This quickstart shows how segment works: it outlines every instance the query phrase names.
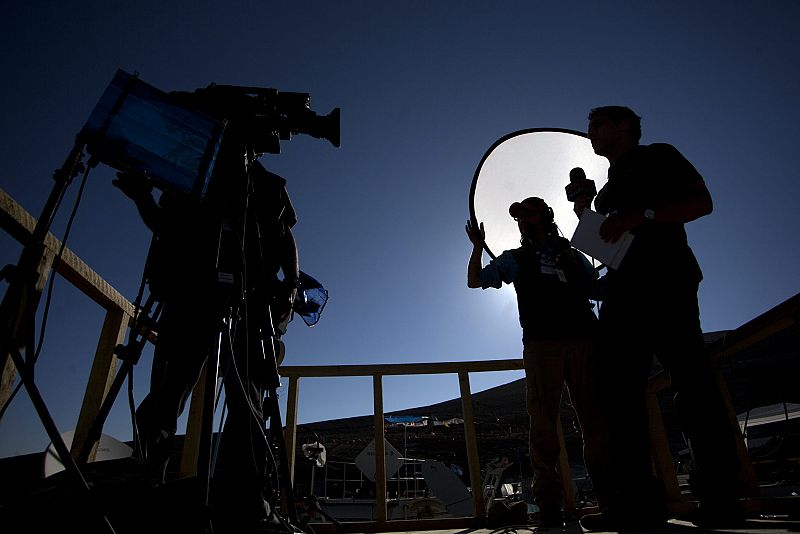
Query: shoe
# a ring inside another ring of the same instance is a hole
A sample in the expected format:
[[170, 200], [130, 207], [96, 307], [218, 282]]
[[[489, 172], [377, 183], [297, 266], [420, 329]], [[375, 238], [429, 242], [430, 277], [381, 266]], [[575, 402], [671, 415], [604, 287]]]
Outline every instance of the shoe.
[[655, 513], [651, 514], [647, 514], [640, 512], [623, 512], [610, 509], [598, 513], [586, 515], [579, 520], [580, 527], [590, 532], [615, 531], [619, 532], [630, 531], [638, 531], [659, 530], [664, 528], [667, 522], [667, 518], [662, 514]]
[[532, 523], [537, 527], [542, 529], [555, 528], [561, 528], [564, 526], [564, 522], [561, 510], [554, 508], [544, 508], [532, 515]]
[[712, 529], [716, 529], [735, 528], [744, 526], [747, 520], [745, 512], [738, 500], [733, 500], [729, 501], [708, 503], [709, 502], [701, 502], [699, 507], [689, 514], [688, 520], [696, 526], [701, 528]]
[[523, 502], [515, 502], [510, 504], [503, 500], [496, 499], [493, 500], [487, 513], [487, 525], [491, 528], [502, 527], [512, 525], [523, 525], [528, 522], [527, 503]]

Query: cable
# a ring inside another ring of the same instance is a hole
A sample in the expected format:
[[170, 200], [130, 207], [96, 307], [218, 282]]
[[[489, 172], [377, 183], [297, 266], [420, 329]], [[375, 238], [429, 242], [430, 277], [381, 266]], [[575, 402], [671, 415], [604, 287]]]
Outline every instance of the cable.
[[[143, 454], [144, 449], [138, 427], [136, 416], [135, 400], [133, 390], [133, 380], [134, 374], [132, 366], [128, 375], [128, 401], [132, 427], [132, 436], [136, 450]], [[155, 241], [155, 233], [151, 239], [151, 243], [146, 260], [138, 292], [135, 300], [133, 304], [133, 324], [137, 326], [141, 308], [141, 303], [143, 296], [146, 283], [148, 265], [153, 244]]]
[[139, 451], [140, 455], [144, 451], [136, 417], [134, 393], [134, 378], [133, 367], [131, 367], [128, 374], [128, 386], [127, 390], [129, 407], [132, 425], [132, 435], [134, 443], [134, 450]]
[[[248, 221], [250, 214], [250, 197], [252, 193], [252, 178], [247, 174], [246, 192], [244, 204], [244, 215], [240, 232], [239, 249], [242, 268], [241, 289], [243, 293], [244, 331], [244, 364], [244, 382], [236, 362], [236, 354], [233, 350], [233, 346], [231, 342], [231, 354], [238, 382], [248, 406], [251, 415], [259, 431], [260, 437], [264, 439], [267, 451], [271, 451], [271, 445], [265, 431], [266, 421], [264, 417], [263, 395], [261, 399], [261, 416], [259, 416], [253, 404], [247, 384], [251, 384], [251, 373], [250, 366], [251, 360], [249, 300], [248, 267], [246, 245], [247, 241]], [[250, 447], [251, 458], [255, 466], [259, 465], [253, 445], [254, 444], [253, 425], [247, 426], [250, 434]], [[256, 230], [257, 243], [261, 243], [260, 235], [256, 221]]]
[[[243, 209], [231, 224], [235, 225], [225, 238], [235, 240], [235, 245], [227, 247], [232, 256], [238, 255], [239, 289], [237, 307], [230, 306], [229, 315], [225, 320], [227, 327], [224, 345], [227, 356], [223, 379], [225, 385], [226, 397], [223, 409], [231, 409], [231, 399], [239, 410], [246, 409], [250, 414], [235, 414], [236, 418], [244, 421], [247, 429], [242, 428], [242, 438], [248, 439], [251, 465], [255, 475], [266, 477], [276, 483], [273, 473], [277, 474], [281, 468], [273, 451], [274, 428], [270, 433], [266, 429], [267, 412], [265, 394], [270, 393], [270, 403], [275, 400], [269, 387], [265, 387], [266, 369], [265, 341], [264, 336], [269, 333], [259, 322], [260, 315], [250, 315], [253, 296], [258, 292], [251, 292], [250, 274], [257, 278], [261, 273], [251, 269], [248, 253], [258, 253], [252, 259], [261, 261], [261, 265], [255, 265], [259, 261], [253, 261], [253, 268], [264, 267], [258, 222], [251, 206], [251, 196], [253, 192], [252, 179], [248, 174]], [[279, 514], [274, 513], [275, 517], [290, 532], [297, 532]], [[242, 396], [239, 401], [229, 394], [233, 391]], [[269, 403], [270, 414], [271, 419], [273, 405]], [[261, 398], [253, 398], [253, 392]], [[225, 258], [231, 262], [236, 258]], [[253, 245], [256, 249], [250, 250]]]
[[[261, 430], [261, 437], [269, 444], [266, 433], [262, 427], [262, 420], [258, 415], [244, 383], [236, 361], [233, 342], [231, 336], [228, 336], [228, 341], [230, 353], [230, 357], [229, 360], [232, 365], [234, 375], [241, 390], [251, 415]], [[227, 379], [227, 374], [230, 370], [226, 371], [226, 377]]]
[[[64, 249], [65, 250], [67, 241], [86, 185], [88, 176], [92, 166], [87, 165], [83, 175], [74, 206], [67, 223], [63, 239], [58, 252], [53, 263], [54, 267], [61, 260]], [[47, 295], [43, 315], [38, 345], [30, 363], [31, 373], [43, 347], [45, 334], [54, 285], [55, 276], [51, 273], [49, 282]]]
[[[259, 438], [264, 441], [266, 449], [271, 456], [271, 446], [268, 437], [264, 428], [264, 418], [259, 416], [243, 380], [237, 361], [233, 338], [237, 335], [236, 328], [229, 321], [227, 337], [229, 357], [223, 379], [227, 390], [230, 385], [229, 378], [235, 378], [251, 416], [255, 422], [260, 432]], [[245, 314], [243, 326], [245, 334], [245, 350], [249, 352], [249, 331], [248, 327], [246, 303], [247, 299], [245, 297]], [[246, 362], [245, 376], [249, 378], [249, 354], [246, 353]], [[256, 465], [254, 451], [250, 450], [253, 455], [254, 463]], [[225, 407], [228, 403], [226, 393], [226, 398]], [[248, 425], [252, 433], [252, 425]], [[253, 441], [253, 435], [251, 434], [251, 444]], [[273, 464], [275, 462], [274, 456], [272, 457]], [[232, 369], [233, 375], [230, 375]]]

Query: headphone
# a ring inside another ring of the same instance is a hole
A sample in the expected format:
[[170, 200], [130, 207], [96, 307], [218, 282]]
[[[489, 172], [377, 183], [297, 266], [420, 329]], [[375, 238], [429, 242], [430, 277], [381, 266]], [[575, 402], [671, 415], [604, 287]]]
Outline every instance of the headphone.
[[548, 220], [545, 222], [552, 223], [554, 220], [554, 213], [552, 208], [545, 203], [544, 205], [546, 206], [546, 210], [544, 210], [548, 217]]
[[[514, 202], [509, 208], [509, 214], [516, 219], [522, 212], [531, 209], [537, 209], [537, 211], [541, 211], [549, 220], [543, 222], [553, 222], [554, 218], [554, 213], [551, 207], [542, 199], [538, 197], [529, 197], [520, 202]], [[545, 209], [541, 209], [540, 206], [544, 206]]]
[[542, 199], [537, 197], [531, 197], [522, 202], [530, 206], [530, 201], [536, 202], [539, 206], [544, 206], [544, 209], [540, 209], [546, 220], [543, 220], [543, 223], [548, 224], [554, 222], [554, 212], [552, 208]]

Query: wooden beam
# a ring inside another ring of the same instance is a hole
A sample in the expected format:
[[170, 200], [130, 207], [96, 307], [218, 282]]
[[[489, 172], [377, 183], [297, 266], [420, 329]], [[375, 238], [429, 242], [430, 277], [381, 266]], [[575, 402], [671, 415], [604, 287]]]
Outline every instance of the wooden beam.
[[718, 372], [717, 374], [717, 381], [723, 403], [725, 407], [728, 418], [736, 444], [736, 450], [740, 465], [740, 475], [745, 485], [746, 497], [751, 498], [755, 498], [759, 497], [760, 489], [760, 485], [754, 469], [750, 455], [740, 427], [730, 394], [724, 379]]
[[563, 503], [564, 511], [571, 515], [576, 511], [576, 504], [575, 493], [572, 482], [571, 470], [564, 437], [561, 421], [559, 420], [557, 427], [557, 434], [560, 447], [559, 460], [559, 470], [563, 491]]
[[387, 480], [385, 456], [385, 440], [382, 376], [380, 373], [375, 373], [373, 377], [374, 415], [375, 458], [376, 508], [376, 519], [379, 523], [387, 521]]
[[714, 359], [726, 357], [746, 349], [774, 334], [790, 328], [798, 328], [800, 313], [800, 293], [787, 300], [732, 331], [728, 332], [720, 339], [712, 343], [708, 347], [709, 352]]
[[[55, 262], [54, 267], [56, 272], [72, 283], [77, 288], [105, 309], [116, 307], [122, 309], [131, 319], [133, 315], [133, 305], [122, 295], [69, 249], [65, 248], [59, 261]], [[36, 219], [25, 210], [11, 197], [4, 190], [0, 189], [0, 227], [25, 246], [29, 243], [36, 225]], [[50, 232], [45, 239], [45, 247], [56, 255], [61, 247], [61, 242]]]
[[197, 474], [201, 442], [201, 434], [203, 422], [203, 407], [206, 391], [205, 392], [206, 376], [208, 370], [208, 366], [204, 365], [202, 372], [193, 389], [192, 393], [183, 446], [181, 456], [181, 461], [179, 472], [179, 477], [189, 477]]
[[[293, 485], [294, 480], [296, 457], [296, 445], [297, 415], [299, 387], [299, 376], [293, 376], [289, 378], [287, 402], [287, 411], [285, 419], [285, 425], [284, 436], [288, 460], [288, 468]], [[310, 492], [313, 493], [313, 487]]]
[[479, 454], [477, 446], [477, 438], [475, 428], [472, 396], [470, 387], [469, 374], [467, 371], [461, 370], [458, 374], [462, 406], [462, 411], [464, 418], [464, 425], [470, 481], [474, 504], [474, 514], [476, 518], [484, 519], [486, 515], [486, 504], [483, 498], [483, 485], [481, 477]]
[[668, 503], [679, 503], [683, 501], [668, 441], [658, 400], [657, 393], [655, 391], [647, 393], [647, 407], [649, 423], [650, 443], [653, 459], [654, 468], [658, 478], [662, 481], [665, 492], [665, 498]]
[[[113, 308], [107, 311], [91, 370], [71, 447], [71, 455], [76, 459], [89, 436], [89, 432], [108, 393], [114, 379], [118, 361], [113, 352], [116, 346], [123, 342], [127, 329], [128, 320], [124, 312], [118, 308]], [[96, 448], [99, 441], [96, 441], [88, 459], [89, 463], [95, 460]]]
[[384, 376], [391, 375], [446, 374], [456, 374], [466, 368], [471, 372], [486, 372], [519, 370], [523, 369], [522, 359], [504, 359], [502, 360], [488, 360], [453, 362], [393, 364], [345, 365], [310, 366], [280, 366], [280, 372], [282, 376], [323, 377], [362, 376], [373, 376], [377, 372]]
[[[17, 305], [17, 312], [8, 325], [0, 325], [0, 328], [10, 328], [16, 348], [23, 352], [26, 344], [33, 344], [35, 340], [26, 338], [32, 330], [29, 321], [33, 320], [42, 294], [50, 275], [55, 254], [45, 248], [39, 258], [39, 262], [36, 268], [35, 279], [30, 289], [24, 288], [22, 295]], [[0, 355], [0, 368], [3, 372], [0, 376], [0, 406], [4, 406], [11, 396], [18, 373], [10, 353], [4, 350]], [[28, 359], [34, 355], [26, 355]]]

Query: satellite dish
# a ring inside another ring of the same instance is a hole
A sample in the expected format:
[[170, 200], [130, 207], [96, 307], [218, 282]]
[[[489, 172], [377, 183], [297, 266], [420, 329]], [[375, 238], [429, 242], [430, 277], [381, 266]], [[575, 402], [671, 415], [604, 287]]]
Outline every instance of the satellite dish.
[[[95, 460], [96, 462], [110, 460], [125, 458], [132, 456], [133, 450], [130, 446], [111, 437], [102, 433], [98, 445]], [[48, 477], [64, 470], [65, 468], [52, 442], [46, 449], [43, 466], [43, 476]], [[70, 448], [73, 440], [75, 431], [71, 430], [60, 434], [67, 448]]]
[[504, 251], [518, 247], [520, 236], [517, 224], [509, 214], [508, 209], [511, 204], [533, 196], [541, 198], [554, 210], [555, 221], [565, 238], [571, 239], [578, 222], [573, 210], [573, 204], [566, 199], [565, 187], [570, 181], [569, 172], [578, 166], [584, 170], [587, 178], [594, 181], [598, 191], [607, 181], [608, 160], [595, 154], [586, 135], [577, 131], [552, 128], [538, 128], [517, 131], [502, 137], [492, 145], [483, 157], [474, 175], [470, 193], [470, 215], [473, 223], [484, 223], [487, 251], [492, 258]]
[[324, 445], [323, 445], [317, 441], [316, 443], [303, 444], [301, 448], [303, 453], [306, 458], [314, 462], [317, 467], [323, 467], [326, 462], [326, 451]]

